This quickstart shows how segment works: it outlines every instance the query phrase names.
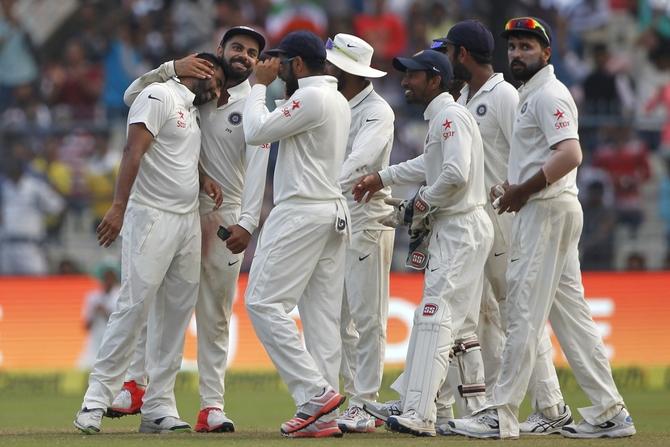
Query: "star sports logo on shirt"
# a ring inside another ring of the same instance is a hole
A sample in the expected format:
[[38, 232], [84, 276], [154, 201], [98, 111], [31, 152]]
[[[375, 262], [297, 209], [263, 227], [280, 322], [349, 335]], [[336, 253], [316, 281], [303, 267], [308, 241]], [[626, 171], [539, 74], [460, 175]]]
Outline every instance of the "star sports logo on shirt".
[[292, 105], [291, 110], [299, 109], [300, 107], [300, 101], [294, 101], [296, 100], [292, 101]]
[[445, 140], [453, 136], [455, 133], [451, 126], [453, 122], [454, 121], [451, 121], [447, 118], [443, 124], [442, 123], [443, 128], [444, 126], [443, 137]]
[[565, 112], [564, 112], [557, 108], [553, 116], [556, 118], [555, 129], [560, 130], [560, 129], [569, 127], [570, 123], [569, 120], [564, 120], [565, 116]]
[[179, 117], [176, 124], [178, 128], [186, 128], [186, 125], [184, 113], [183, 111], [177, 111], [177, 113], [179, 116]]

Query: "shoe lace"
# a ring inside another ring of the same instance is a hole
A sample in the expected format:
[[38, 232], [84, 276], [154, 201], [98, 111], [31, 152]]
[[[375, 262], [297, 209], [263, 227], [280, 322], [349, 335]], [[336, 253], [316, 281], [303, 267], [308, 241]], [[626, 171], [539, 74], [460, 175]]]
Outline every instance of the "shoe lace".
[[390, 401], [385, 404], [387, 407], [389, 411], [396, 412], [402, 412], [401, 404], [401, 400], [393, 400], [395, 401]]
[[499, 420], [486, 411], [485, 413], [481, 414], [477, 419], [478, 422], [483, 423], [490, 426], [493, 425], [497, 425]]
[[533, 412], [535, 413], [530, 414], [527, 419], [527, 422], [532, 423], [538, 423], [543, 421], [544, 420], [543, 415], [537, 412]]
[[360, 412], [360, 408], [356, 406], [352, 406], [346, 410], [343, 416], [349, 418], [353, 418], [359, 414]]

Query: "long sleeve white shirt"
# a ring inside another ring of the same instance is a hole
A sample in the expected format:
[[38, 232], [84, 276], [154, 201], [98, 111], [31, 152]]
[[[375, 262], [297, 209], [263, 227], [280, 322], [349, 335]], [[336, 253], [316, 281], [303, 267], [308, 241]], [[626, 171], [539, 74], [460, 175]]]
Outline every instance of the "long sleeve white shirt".
[[477, 123], [482, 138], [485, 158], [484, 162], [485, 168], [485, 184], [487, 192], [493, 185], [502, 183], [507, 179], [508, 165], [510, 146], [515, 115], [519, 97], [516, 89], [506, 81], [501, 73], [496, 73], [468, 100], [470, 90], [469, 85], [465, 85], [457, 102], [467, 107]]
[[337, 80], [330, 76], [311, 76], [298, 80], [299, 89], [283, 104], [270, 113], [265, 104], [266, 86], [254, 85], [244, 107], [245, 124], [244, 131], [248, 144], [262, 144], [268, 141], [279, 141], [278, 157], [275, 169], [274, 184], [274, 204], [291, 199], [324, 200], [344, 200], [338, 180], [345, 154], [351, 118], [350, 108], [346, 100], [337, 89]]
[[[202, 135], [202, 145], [200, 155], [200, 165], [203, 171], [221, 186], [223, 191], [223, 206], [230, 206], [240, 208], [240, 216], [238, 224], [251, 233], [258, 227], [264, 193], [269, 153], [269, 144], [251, 145], [246, 144], [243, 129], [244, 123], [243, 110], [246, 99], [251, 89], [249, 82], [245, 81], [228, 89], [229, 97], [227, 104], [218, 106], [214, 100], [199, 106]], [[129, 106], [146, 83], [163, 82], [175, 76], [174, 63], [170, 61], [136, 79], [126, 91], [123, 99]]]
[[352, 188], [358, 178], [370, 172], [376, 172], [388, 167], [390, 155], [392, 149], [394, 133], [394, 115], [393, 111], [386, 101], [373, 90], [373, 85], [369, 85], [349, 101], [351, 112], [351, 123], [347, 145], [346, 158], [342, 167], [339, 180], [344, 194], [347, 199], [352, 221], [352, 228], [353, 232], [368, 229], [389, 229], [378, 222], [378, 219], [389, 214], [392, 210], [391, 206], [385, 204], [384, 199], [390, 195], [390, 187], [386, 187], [376, 193], [368, 203], [359, 203], [354, 200], [352, 193]]
[[424, 111], [424, 119], [430, 122], [424, 146], [424, 153], [414, 159], [386, 168], [379, 173], [384, 185], [426, 182], [427, 186], [423, 193], [423, 198], [431, 205], [439, 208], [438, 215], [449, 215], [467, 212], [486, 203], [486, 195], [484, 183], [484, 160], [482, 139], [475, 120], [465, 107], [455, 102], [450, 94], [445, 92], [433, 99]]

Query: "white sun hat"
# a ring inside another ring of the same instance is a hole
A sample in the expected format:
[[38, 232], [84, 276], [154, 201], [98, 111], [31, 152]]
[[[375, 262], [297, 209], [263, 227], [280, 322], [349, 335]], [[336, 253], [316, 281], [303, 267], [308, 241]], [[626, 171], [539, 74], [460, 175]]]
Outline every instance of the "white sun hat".
[[370, 67], [372, 57], [374, 50], [368, 43], [358, 37], [349, 34], [339, 33], [332, 39], [329, 38], [326, 43], [327, 60], [334, 65], [345, 72], [358, 76], [370, 78], [377, 78], [385, 76], [388, 73]]

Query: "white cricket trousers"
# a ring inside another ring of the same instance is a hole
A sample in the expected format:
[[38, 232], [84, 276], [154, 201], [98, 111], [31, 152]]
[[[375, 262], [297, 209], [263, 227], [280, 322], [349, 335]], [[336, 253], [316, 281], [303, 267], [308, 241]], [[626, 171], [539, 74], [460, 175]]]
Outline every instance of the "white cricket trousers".
[[478, 305], [482, 294], [484, 264], [492, 245], [494, 235], [490, 219], [481, 207], [463, 214], [436, 217], [429, 245], [429, 261], [425, 272], [423, 298], [415, 312], [408, 350], [405, 371], [393, 386], [404, 398], [404, 411], [415, 410], [421, 418], [434, 423], [436, 419], [435, 399], [446, 377], [449, 364], [449, 352], [453, 343], [453, 334], [459, 332], [470, 308]]
[[[494, 232], [494, 242], [484, 268], [485, 280], [480, 309], [476, 313], [474, 306], [467, 316], [461, 332], [456, 336], [456, 341], [471, 339], [475, 333], [481, 347], [481, 356], [483, 363], [487, 399], [491, 399], [493, 386], [498, 378], [505, 341], [507, 282], [506, 275], [513, 215], [508, 213], [501, 215], [489, 204], [484, 207], [493, 224]], [[546, 327], [542, 333], [532, 377], [528, 390], [533, 411], [540, 411], [553, 407], [564, 402], [555, 368], [552, 359], [552, 346]], [[463, 355], [458, 359], [454, 359], [450, 368], [449, 379], [441, 391], [438, 403], [438, 408], [442, 405], [446, 406], [454, 400], [461, 416], [469, 414], [473, 411], [472, 402], [462, 398], [456, 390], [462, 378], [459, 373], [459, 361], [467, 364], [461, 366], [467, 371], [473, 371], [472, 376], [480, 377], [480, 372], [474, 373], [479, 366], [473, 356]], [[483, 407], [484, 401], [473, 400]]]
[[[195, 309], [197, 333], [197, 345], [200, 403], [200, 409], [213, 407], [224, 410], [224, 380], [228, 356], [230, 323], [233, 304], [236, 294], [243, 253], [233, 254], [216, 234], [220, 224], [226, 227], [236, 224], [239, 220], [240, 206], [223, 204], [219, 209], [213, 210], [214, 203], [207, 195], [200, 194], [200, 222], [202, 234], [202, 255], [198, 298]], [[139, 339], [137, 348], [126, 376], [126, 380], [134, 380], [139, 384], [147, 384], [145, 368], [146, 338], [146, 326]]]
[[200, 266], [201, 236], [198, 212], [175, 214], [130, 202], [126, 211], [122, 233], [122, 273], [120, 294], [115, 312], [110, 316], [106, 332], [94, 366], [89, 378], [89, 385], [84, 398], [83, 407], [105, 409], [110, 406], [115, 396], [121, 389], [123, 378], [136, 347], [138, 338], [143, 327], [147, 321], [147, 351], [146, 368], [149, 380], [142, 407], [143, 417], [153, 419], [169, 416], [178, 417], [174, 393], [174, 383], [181, 364], [185, 332], [197, 298]]
[[530, 381], [545, 323], [548, 318], [578, 382], [591, 401], [592, 406], [578, 409], [584, 419], [591, 424], [600, 424], [615, 416], [623, 402], [614, 382], [604, 346], [597, 327], [593, 321], [583, 291], [578, 254], [578, 245], [583, 223], [582, 208], [576, 197], [568, 193], [556, 198], [530, 201], [518, 213], [513, 223], [512, 240], [507, 273], [508, 285], [507, 304], [508, 320], [507, 335], [499, 378], [492, 391], [492, 406], [498, 410], [501, 437], [515, 437], [519, 434], [518, 410]]
[[[277, 204], [270, 213], [264, 225], [252, 265], [245, 297], [247, 310], [257, 335], [287, 386], [297, 406], [304, 404], [329, 385], [338, 390], [338, 375], [341, 359], [340, 319], [344, 277], [344, 262], [347, 237], [335, 229], [338, 206], [348, 214], [344, 200], [328, 202], [304, 200], [289, 200]], [[289, 314], [298, 305], [304, 335], [304, 347], [295, 322]]]
[[389, 278], [395, 232], [393, 229], [383, 230], [372, 229], [353, 232], [350, 246], [346, 251], [344, 298], [342, 304], [341, 324], [342, 348], [342, 362], [340, 370], [343, 380], [344, 391], [350, 396], [349, 405], [362, 407], [366, 400], [376, 401], [382, 380], [386, 343], [386, 329], [388, 316]]

